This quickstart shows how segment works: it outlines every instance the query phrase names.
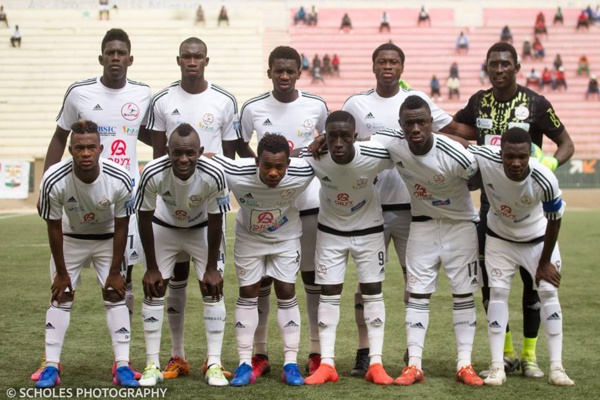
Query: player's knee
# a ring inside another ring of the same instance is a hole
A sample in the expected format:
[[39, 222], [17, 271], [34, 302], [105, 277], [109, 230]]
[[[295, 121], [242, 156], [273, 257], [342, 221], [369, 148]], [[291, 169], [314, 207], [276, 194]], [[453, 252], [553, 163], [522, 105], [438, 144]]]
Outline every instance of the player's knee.
[[103, 299], [105, 302], [116, 303], [120, 302], [124, 300], [124, 296], [122, 296], [117, 292], [114, 290], [104, 290], [104, 288], [102, 292], [103, 296]]
[[284, 300], [289, 300], [295, 297], [295, 285], [291, 283], [283, 282], [276, 280], [274, 285], [277, 299]]
[[380, 282], [376, 282], [372, 283], [361, 283], [360, 285], [361, 289], [361, 293], [364, 295], [374, 295], [382, 293], [382, 283]]
[[245, 286], [241, 286], [239, 289], [239, 297], [244, 298], [255, 298], [259, 296], [260, 289], [261, 285], [261, 281], [253, 284]]
[[177, 262], [175, 265], [173, 274], [174, 274], [173, 278], [171, 278], [175, 281], [184, 281], [188, 279], [189, 275], [190, 265], [189, 260], [187, 261], [181, 262]]
[[301, 275], [303, 283], [306, 285], [315, 285], [315, 272], [313, 271], [301, 271]]

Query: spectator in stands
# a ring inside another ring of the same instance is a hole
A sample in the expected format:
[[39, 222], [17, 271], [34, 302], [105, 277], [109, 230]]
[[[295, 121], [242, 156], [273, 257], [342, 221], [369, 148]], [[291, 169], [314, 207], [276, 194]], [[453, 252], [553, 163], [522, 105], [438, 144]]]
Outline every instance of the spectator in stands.
[[456, 52], [460, 54], [461, 50], [465, 50], [465, 53], [468, 53], [469, 47], [469, 42], [468, 38], [464, 33], [462, 30], [456, 40]]
[[585, 72], [586, 76], [590, 74], [589, 62], [588, 57], [584, 54], [579, 58], [578, 63], [578, 67], [577, 72], [578, 76]]
[[342, 18], [342, 19], [340, 27], [340, 33], [342, 33], [346, 31], [349, 31], [351, 34], [352, 32], [352, 24], [349, 16], [346, 12]]
[[553, 25], [554, 25], [559, 22], [560, 22], [561, 25], [564, 25], [563, 15], [562, 10], [560, 6], [558, 6], [554, 16]]
[[533, 57], [532, 50], [532, 45], [529, 38], [526, 38], [523, 44], [521, 57], [521, 61], [524, 61]]
[[311, 83], [314, 83], [319, 80], [323, 83], [325, 83], [321, 72], [321, 68], [320, 67], [316, 67], [314, 68], [313, 69], [313, 77]]
[[391, 31], [390, 24], [390, 20], [388, 15], [386, 11], [384, 11], [381, 18], [380, 23], [379, 31], [380, 33], [384, 30], [382, 29], [387, 29], [388, 33], [392, 32]]
[[588, 99], [590, 95], [595, 94], [597, 95], [598, 100], [600, 100], [600, 93], [597, 78], [596, 80], [596, 75], [592, 74], [589, 81], [587, 90], [586, 95], [586, 100]]
[[453, 61], [450, 67], [449, 72], [449, 77], [454, 77], [459, 78], [459, 70], [458, 65], [456, 61]]
[[312, 68], [311, 72], [314, 76], [314, 72], [317, 67], [320, 71], [322, 67], [322, 62], [317, 53], [315, 55], [312, 62]]
[[436, 75], [433, 75], [431, 80], [430, 83], [430, 97], [435, 100], [437, 98], [438, 101], [442, 101], [442, 98], [440, 90], [440, 83]]
[[582, 10], [577, 20], [576, 30], [578, 30], [582, 27], [586, 29], [590, 28], [589, 27], [589, 19], [588, 15], [585, 10]]
[[218, 26], [220, 26], [223, 21], [227, 23], [227, 26], [229, 26], [228, 12], [227, 11], [226, 7], [223, 5], [221, 8], [218, 18]]
[[294, 23], [296, 26], [299, 22], [303, 22], [305, 24], [307, 24], [307, 17], [306, 12], [303, 6], [301, 6], [299, 10], [295, 13], [294, 18]]
[[331, 75], [332, 73], [331, 59], [329, 55], [326, 53], [323, 58], [323, 75]]
[[204, 12], [201, 5], [199, 5], [196, 12], [196, 18], [195, 23], [198, 24], [200, 23], [205, 24], [205, 21]]
[[486, 63], [485, 60], [483, 61], [480, 67], [480, 81], [482, 85], [485, 85], [488, 78], [487, 73]]
[[422, 6], [418, 17], [418, 25], [421, 25], [421, 23], [427, 21], [428, 25], [431, 26], [431, 20], [429, 15], [425, 7], [426, 6]]
[[585, 10], [584, 10], [588, 17], [588, 21], [593, 22], [594, 20], [595, 15], [593, 9], [592, 11], [591, 5], [588, 4], [588, 5]]
[[333, 75], [339, 77], [339, 70], [340, 60], [336, 53], [335, 55], [334, 53], [332, 61]]
[[310, 68], [310, 63], [308, 58], [303, 52], [301, 55], [301, 67], [303, 71], [308, 71]]
[[508, 25], [505, 25], [502, 29], [500, 39], [501, 42], [513, 43], [513, 36]]
[[537, 60], [543, 60], [545, 56], [545, 50], [539, 38], [535, 37], [533, 45], [534, 54], [534, 58]]
[[12, 35], [10, 39], [12, 47], [21, 47], [21, 43], [22, 35], [18, 25], [16, 25]]
[[9, 28], [8, 20], [7, 19], [7, 15], [4, 9], [4, 5], [0, 6], [0, 22], [4, 22], [6, 28]]
[[600, 22], [600, 5], [597, 5], [593, 18], [594, 23], [596, 23]]
[[539, 87], [541, 78], [539, 74], [535, 69], [536, 68], [532, 68], [530, 73], [527, 75], [526, 80], [526, 87], [535, 86], [536, 88]]
[[545, 86], [552, 86], [554, 77], [553, 78], [553, 73], [551, 69], [545, 67], [542, 73], [542, 75], [540, 81], [540, 91], [542, 91]]
[[534, 35], [539, 35], [544, 34], [547, 38], [548, 34], [546, 26], [544, 14], [540, 12], [537, 17], [534, 26]]
[[106, 21], [107, 20], [111, 19], [110, 18], [109, 12], [110, 14], [109, 0], [99, 0], [99, 20], [103, 20], [103, 15], [107, 16], [106, 17]]
[[458, 77], [449, 77], [447, 82], [447, 86], [449, 91], [449, 100], [452, 100], [454, 94], [455, 95], [456, 95], [458, 101], [460, 99], [459, 90], [460, 82]]
[[553, 90], [557, 90], [559, 87], [563, 86], [565, 90], [567, 90], [566, 75], [565, 77], [564, 67], [561, 66], [555, 73], [555, 76], [553, 84]]
[[563, 65], [563, 62], [561, 57], [559, 53], [558, 52], [553, 62], [553, 65], [555, 70], [559, 70]]
[[318, 21], [318, 13], [316, 8], [317, 7], [313, 5], [311, 8], [311, 10], [308, 15], [308, 25], [311, 26], [316, 26]]

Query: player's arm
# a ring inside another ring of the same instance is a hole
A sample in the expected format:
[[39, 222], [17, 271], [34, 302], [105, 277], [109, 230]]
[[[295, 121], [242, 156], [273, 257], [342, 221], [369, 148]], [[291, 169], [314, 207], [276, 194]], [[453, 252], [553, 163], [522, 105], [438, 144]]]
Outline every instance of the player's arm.
[[122, 267], [124, 264], [124, 257], [127, 241], [129, 220], [129, 216], [119, 218], [115, 217], [114, 222], [113, 250], [111, 266], [105, 284], [104, 290], [109, 290], [110, 287], [119, 295], [119, 299], [123, 299], [125, 295], [125, 280], [121, 274]]
[[242, 138], [240, 138], [239, 140], [238, 138], [236, 150], [240, 158], [254, 158], [257, 156], [249, 145], [249, 142], [247, 142]]
[[453, 119], [449, 124], [440, 129], [441, 133], [447, 134], [467, 140], [477, 140], [477, 132], [474, 126], [466, 125], [468, 124], [461, 123]]
[[220, 245], [222, 241], [222, 235], [223, 213], [213, 214], [208, 213], [208, 252], [206, 270], [203, 279], [202, 284], [213, 299], [218, 300], [223, 296], [223, 280], [221, 274], [218, 270], [217, 265], [219, 254]]
[[55, 220], [51, 219], [46, 219], [48, 238], [51, 252], [55, 265], [56, 273], [51, 288], [51, 301], [55, 301], [61, 303], [66, 290], [68, 289], [71, 294], [73, 293], [72, 283], [67, 270], [64, 258], [63, 236], [62, 225], [62, 220], [60, 219]]
[[575, 148], [572, 139], [565, 128], [559, 135], [550, 139], [557, 145], [557, 149], [553, 156], [557, 161], [559, 166], [567, 162], [573, 156]]
[[61, 161], [63, 155], [66, 147], [69, 134], [71, 130], [66, 130], [57, 125], [55, 131], [49, 144], [45, 159], [44, 167], [44, 171], [48, 170], [49, 167]]
[[145, 125], [141, 125], [140, 128], [138, 136], [138, 140], [145, 144], [149, 146], [152, 146], [152, 140], [151, 131], [148, 130]]
[[150, 137], [151, 141], [151, 145], [153, 149], [153, 158], [155, 159], [166, 155], [167, 140], [166, 131], [157, 131], [149, 130], [148, 133]]
[[154, 236], [153, 232], [152, 219], [154, 214], [154, 210], [148, 211], [140, 211], [138, 213], [138, 222], [140, 238], [143, 247], [146, 260], [147, 268], [142, 281], [143, 285], [144, 293], [147, 298], [156, 297], [160, 297], [159, 294], [162, 293], [163, 279], [158, 267], [156, 259]]
[[551, 261], [551, 255], [556, 245], [560, 229], [562, 219], [558, 219], [554, 220], [548, 220], [545, 233], [543, 247], [536, 274], [535, 279], [537, 286], [543, 280], [548, 282], [558, 288], [560, 284], [561, 275], [556, 266]]

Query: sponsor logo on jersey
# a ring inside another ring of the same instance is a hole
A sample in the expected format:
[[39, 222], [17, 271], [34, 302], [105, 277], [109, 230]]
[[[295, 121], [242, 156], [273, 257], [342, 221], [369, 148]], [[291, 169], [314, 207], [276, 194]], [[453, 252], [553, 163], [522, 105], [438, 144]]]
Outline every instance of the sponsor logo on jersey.
[[199, 122], [198, 125], [199, 128], [204, 131], [209, 132], [213, 132], [216, 130], [214, 126], [211, 126], [202, 122]]
[[126, 155], [127, 146], [125, 141], [121, 140], [115, 140], [111, 145], [111, 156], [121, 156]]
[[500, 215], [504, 217], [511, 218], [513, 218], [512, 209], [510, 206], [506, 205], [501, 205], [499, 208]]
[[263, 126], [272, 126], [272, 123], [268, 117], [263, 123]]
[[104, 110], [102, 108], [98, 103], [93, 109], [93, 111], [100, 111]]
[[183, 220], [187, 219], [188, 214], [187, 213], [185, 210], [176, 210], [174, 213], [175, 218], [181, 220]]
[[239, 203], [244, 204], [246, 204], [250, 206], [259, 207], [261, 206], [262, 202], [257, 201], [252, 198], [243, 197], [239, 197], [241, 198], [238, 198]]
[[297, 132], [297, 136], [300, 137], [310, 137], [314, 135], [314, 131], [312, 130], [306, 131], [298, 130]]
[[365, 119], [373, 119], [375, 118], [373, 114], [371, 113], [373, 112], [369, 112], [365, 117]]
[[387, 128], [386, 127], [383, 123], [367, 123], [366, 126], [369, 130], [374, 131], [375, 131]]
[[366, 203], [366, 200], [363, 200], [355, 206], [351, 208], [351, 212], [354, 212], [358, 210], [363, 207]]
[[276, 205], [279, 207], [287, 207], [291, 206], [294, 202], [294, 199], [286, 199], [288, 200], [283, 200], [276, 202]]
[[140, 109], [135, 103], [129, 102], [122, 106], [121, 113], [122, 117], [125, 119], [129, 121], [133, 121], [137, 119], [140, 115]]
[[77, 201], [73, 196], [71, 197], [67, 200], [67, 203], [76, 203]]
[[188, 219], [188, 222], [192, 223], [193, 222], [199, 219], [203, 214], [202, 210], [199, 214], [192, 218]]
[[339, 193], [337, 196], [336, 200], [334, 202], [337, 206], [346, 207], [350, 207], [353, 205], [353, 201], [350, 200], [350, 198], [349, 194], [345, 193]]
[[368, 184], [368, 179], [364, 178], [359, 178], [356, 183], [352, 186], [354, 190], [360, 190], [365, 188]]
[[436, 200], [432, 201], [432, 205], [435, 206], [446, 206], [451, 204], [451, 203], [450, 199], [446, 199], [444, 200]]
[[127, 135], [128, 136], [137, 136], [139, 132], [139, 129], [135, 128], [130, 128], [125, 125], [123, 125], [123, 134]]
[[115, 126], [98, 126], [98, 133], [102, 136], [109, 136], [116, 135], [118, 128]]
[[424, 200], [432, 200], [432, 196], [430, 195], [425, 187], [419, 184], [415, 184], [414, 187], [413, 193], [416, 198]]
[[283, 216], [280, 220], [273, 223], [271, 227], [267, 228], [268, 233], [269, 232], [273, 232], [280, 228], [283, 225], [288, 222], [288, 218], [285, 216]]
[[216, 198], [216, 202], [217, 206], [222, 206], [230, 203], [230, 199], [228, 195], [224, 195], [226, 196], [220, 196]]
[[180, 111], [179, 113], [178, 109], [176, 109], [172, 111], [171, 115], [179, 116], [180, 115]]
[[135, 251], [133, 251], [130, 256], [130, 259], [133, 260], [137, 260], [139, 258], [139, 254]]
[[96, 217], [94, 213], [88, 213], [84, 215], [83, 219], [83, 223], [95, 223], [96, 221]]
[[295, 146], [293, 142], [294, 141], [288, 140], [288, 145], [290, 149], [290, 150], [294, 150]]

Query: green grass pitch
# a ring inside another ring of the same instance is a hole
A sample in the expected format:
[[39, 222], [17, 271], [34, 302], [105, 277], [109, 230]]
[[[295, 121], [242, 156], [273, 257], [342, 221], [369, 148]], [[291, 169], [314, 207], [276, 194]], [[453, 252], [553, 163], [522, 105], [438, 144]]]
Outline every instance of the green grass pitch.
[[[560, 296], [564, 318], [564, 336], [563, 357], [565, 368], [577, 385], [572, 388], [555, 388], [543, 380], [527, 380], [518, 374], [511, 374], [503, 387], [470, 388], [455, 382], [455, 339], [451, 324], [452, 303], [446, 278], [442, 276], [431, 304], [431, 316], [424, 354], [425, 384], [408, 387], [377, 387], [349, 374], [354, 362], [356, 335], [352, 298], [357, 278], [352, 264], [349, 268], [342, 303], [341, 319], [337, 334], [336, 361], [341, 380], [318, 387], [288, 387], [281, 382], [282, 345], [275, 317], [276, 306], [273, 298], [269, 330], [269, 347], [272, 372], [260, 378], [255, 385], [243, 388], [215, 388], [207, 386], [199, 371], [205, 352], [205, 343], [201, 301], [197, 284], [190, 279], [185, 336], [186, 351], [192, 370], [188, 376], [162, 383], [162, 387], [168, 389], [166, 397], [173, 399], [256, 399], [363, 399], [367, 398], [470, 399], [592, 399], [598, 396], [597, 372], [600, 367], [600, 347], [598, 315], [600, 299], [597, 294], [600, 233], [600, 211], [570, 211], [565, 215], [559, 240], [564, 266]], [[0, 372], [0, 398], [7, 398], [7, 389], [34, 387], [28, 377], [37, 367], [44, 348], [44, 320], [50, 292], [48, 259], [50, 254], [44, 221], [34, 215], [5, 215], [0, 215], [0, 268], [5, 288], [1, 291], [0, 346], [2, 365]], [[112, 348], [107, 330], [101, 293], [93, 270], [84, 270], [82, 284], [77, 292], [62, 357], [62, 387], [111, 387]], [[406, 345], [402, 296], [403, 283], [397, 258], [393, 255], [384, 284], [387, 319], [384, 352], [384, 365], [391, 376], [397, 377], [403, 366], [402, 357]], [[232, 262], [234, 214], [230, 212], [227, 239], [229, 249], [225, 291], [228, 314], [223, 351], [223, 363], [231, 371], [237, 366], [233, 313], [237, 292], [237, 282]], [[146, 363], [140, 310], [142, 298], [141, 281], [144, 268], [140, 265], [134, 269], [135, 311], [132, 329], [131, 358], [135, 367], [140, 371]], [[476, 302], [479, 321], [473, 356], [477, 371], [487, 367], [489, 352], [485, 319], [480, 293], [476, 293]], [[520, 309], [521, 282], [517, 275], [510, 299], [510, 321], [517, 351], [521, 348], [522, 315]], [[546, 374], [549, 366], [544, 335], [542, 331], [538, 343], [538, 361]], [[163, 330], [161, 362], [165, 366], [170, 353], [170, 337], [166, 320]], [[303, 367], [308, 354], [308, 336], [304, 315], [299, 364]], [[298, 278], [298, 294], [302, 315], [305, 309], [303, 285]]]

